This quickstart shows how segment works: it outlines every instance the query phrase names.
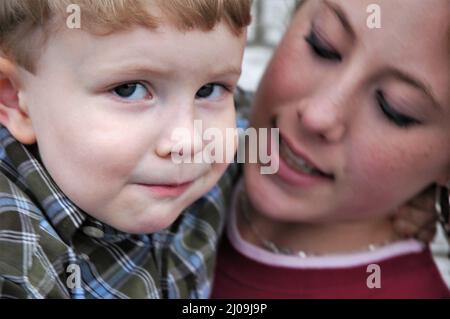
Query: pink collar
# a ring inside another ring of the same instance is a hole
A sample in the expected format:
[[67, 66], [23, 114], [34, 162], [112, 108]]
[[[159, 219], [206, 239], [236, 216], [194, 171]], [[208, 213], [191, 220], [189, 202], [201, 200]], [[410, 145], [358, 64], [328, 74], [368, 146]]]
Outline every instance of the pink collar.
[[254, 245], [242, 239], [237, 227], [236, 218], [237, 195], [242, 191], [242, 180], [235, 189], [233, 195], [231, 209], [227, 226], [227, 235], [231, 243], [235, 249], [248, 258], [267, 265], [274, 266], [292, 268], [316, 268], [320, 269], [341, 268], [347, 268], [360, 266], [378, 262], [395, 257], [412, 253], [417, 253], [422, 251], [427, 247], [421, 242], [414, 239], [410, 239], [393, 243], [380, 248], [374, 251], [328, 256], [322, 256], [302, 258], [293, 256], [276, 254]]

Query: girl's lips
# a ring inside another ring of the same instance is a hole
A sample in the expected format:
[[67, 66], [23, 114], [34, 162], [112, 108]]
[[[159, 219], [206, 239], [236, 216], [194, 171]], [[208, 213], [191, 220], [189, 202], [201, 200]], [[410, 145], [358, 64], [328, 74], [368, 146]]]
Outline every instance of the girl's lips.
[[317, 185], [317, 184], [332, 181], [333, 179], [318, 175], [312, 175], [301, 172], [290, 167], [288, 163], [278, 154], [274, 154], [275, 158], [279, 161], [279, 168], [277, 176], [285, 182], [294, 186], [301, 187], [305, 187]]
[[[279, 178], [283, 181], [294, 186], [301, 187], [313, 186], [320, 183], [329, 182], [334, 180], [334, 178], [330, 176], [331, 177], [320, 175], [313, 175], [301, 172], [299, 170], [292, 168], [282, 156], [280, 156], [279, 146], [280, 144], [278, 142], [278, 147], [275, 147], [275, 142], [270, 136], [268, 139], [269, 152], [273, 161], [278, 161], [279, 167], [278, 171], [276, 175]], [[280, 140], [282, 137], [280, 134]]]
[[164, 197], [177, 197], [184, 193], [193, 183], [193, 181], [181, 184], [169, 185], [157, 185], [139, 184], [149, 190], [153, 193], [159, 196]]

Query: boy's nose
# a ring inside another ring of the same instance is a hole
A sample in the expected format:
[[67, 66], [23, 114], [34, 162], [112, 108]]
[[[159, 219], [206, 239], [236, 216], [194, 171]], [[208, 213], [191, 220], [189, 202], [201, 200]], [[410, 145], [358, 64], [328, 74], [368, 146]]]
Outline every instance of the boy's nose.
[[173, 154], [185, 157], [192, 157], [196, 154], [202, 151], [202, 132], [201, 123], [199, 120], [195, 121], [193, 116], [186, 114], [179, 114], [176, 118], [169, 119], [169, 123], [165, 124], [159, 136], [156, 147], [156, 154], [160, 157], [164, 158], [171, 157]]

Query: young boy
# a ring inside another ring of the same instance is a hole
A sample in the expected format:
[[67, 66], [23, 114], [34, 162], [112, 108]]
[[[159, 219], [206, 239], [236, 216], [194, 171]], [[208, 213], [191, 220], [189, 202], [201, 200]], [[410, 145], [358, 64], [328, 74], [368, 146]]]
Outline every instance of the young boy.
[[[144, 1], [106, 0], [101, 2], [84, 0], [3, 0], [0, 6], [0, 298], [186, 298], [205, 297], [209, 290], [216, 241], [222, 222], [225, 203], [219, 199], [220, 187], [232, 182], [224, 179], [204, 197], [179, 216], [182, 211], [214, 186], [226, 168], [226, 164], [174, 164], [171, 154], [179, 142], [194, 155], [202, 151], [204, 146], [194, 134], [175, 141], [172, 137], [174, 129], [183, 128], [193, 132], [193, 120], [200, 120], [204, 129], [217, 127], [225, 134], [225, 128], [235, 126], [233, 92], [239, 77], [245, 40], [245, 29], [250, 21], [250, 0], [148, 0]], [[79, 28], [67, 12], [74, 12], [73, 19], [81, 17]]]

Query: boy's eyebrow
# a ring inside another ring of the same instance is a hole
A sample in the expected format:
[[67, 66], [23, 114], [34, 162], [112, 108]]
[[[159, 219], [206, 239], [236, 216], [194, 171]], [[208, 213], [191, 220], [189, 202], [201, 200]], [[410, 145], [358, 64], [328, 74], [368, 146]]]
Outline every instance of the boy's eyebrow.
[[163, 68], [144, 64], [134, 63], [126, 63], [120, 64], [110, 65], [104, 66], [100, 66], [99, 69], [102, 72], [119, 73], [128, 75], [135, 75], [144, 72], [149, 73], [153, 75], [163, 75], [168, 73], [168, 70]]
[[[155, 66], [145, 64], [133, 63], [125, 63], [110, 67], [106, 67], [101, 71], [112, 72], [119, 72], [123, 74], [127, 74], [131, 75], [138, 74], [144, 72], [154, 75], [159, 76], [163, 76], [171, 73], [171, 70]], [[221, 69], [217, 68], [216, 70], [211, 71], [210, 76], [233, 75], [239, 76], [242, 71], [241, 66], [237, 67], [233, 66], [227, 66]]]
[[388, 71], [394, 77], [420, 90], [428, 96], [432, 101], [433, 106], [442, 111], [443, 110], [442, 106], [438, 103], [438, 101], [432, 91], [431, 87], [418, 79], [412, 75], [404, 71], [395, 68]]
[[348, 19], [347, 15], [343, 9], [337, 4], [328, 0], [323, 0], [323, 4], [324, 4], [335, 13], [337, 17], [342, 24], [345, 30], [349, 33], [352, 38], [356, 38], [356, 34]]
[[240, 67], [235, 67], [231, 66], [233, 67], [229, 67], [222, 69], [221, 70], [212, 72], [211, 75], [215, 76], [226, 75], [231, 75], [240, 76], [242, 72], [242, 68]]

